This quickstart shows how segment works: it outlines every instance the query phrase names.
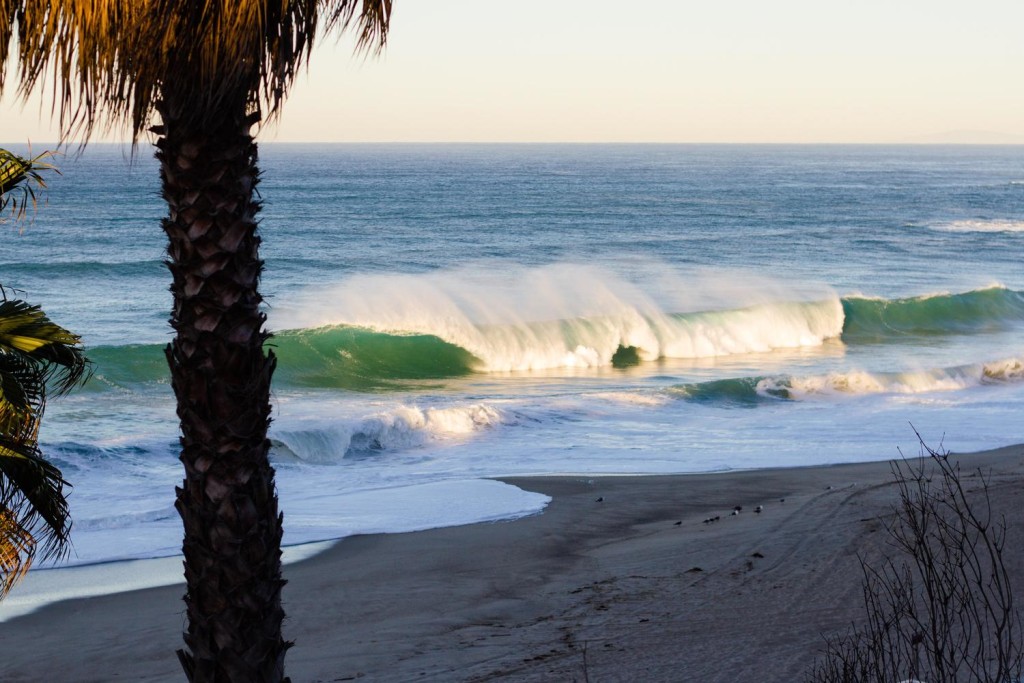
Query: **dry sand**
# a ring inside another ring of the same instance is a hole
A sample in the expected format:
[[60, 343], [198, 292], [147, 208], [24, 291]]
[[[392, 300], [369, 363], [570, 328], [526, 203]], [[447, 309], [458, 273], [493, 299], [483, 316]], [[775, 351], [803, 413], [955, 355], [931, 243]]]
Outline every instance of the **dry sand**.
[[[859, 553], [874, 558], [884, 547], [885, 533], [879, 520], [890, 514], [896, 496], [888, 462], [824, 467], [658, 477], [557, 477], [508, 479], [515, 485], [554, 496], [544, 514], [511, 522], [480, 524], [414, 533], [349, 537], [324, 554], [286, 568], [286, 637], [297, 641], [286, 660], [294, 683], [317, 681], [705, 681], [798, 682], [822, 646], [822, 632], [841, 631], [861, 616]], [[62, 602], [0, 625], [1, 681], [183, 681], [175, 656], [183, 623], [182, 586]], [[1008, 517], [1013, 541], [1024, 527], [1024, 445], [957, 457], [965, 468], [992, 471], [993, 506]], [[1024, 596], [1024, 552], [1014, 552], [1010, 563]]]

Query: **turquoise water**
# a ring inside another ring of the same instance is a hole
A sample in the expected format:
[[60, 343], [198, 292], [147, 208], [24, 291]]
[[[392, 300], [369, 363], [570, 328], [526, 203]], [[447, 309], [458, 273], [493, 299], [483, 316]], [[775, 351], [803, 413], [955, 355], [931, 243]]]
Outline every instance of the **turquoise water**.
[[[264, 288], [279, 366], [275, 379], [273, 437], [288, 543], [327, 538], [362, 529], [405, 528], [369, 492], [519, 473], [688, 472], [880, 459], [917, 451], [914, 427], [931, 443], [962, 451], [1020, 442], [1019, 417], [1024, 406], [1024, 272], [1019, 265], [1024, 229], [1024, 147], [609, 145], [265, 145], [262, 150]], [[83, 334], [97, 369], [89, 387], [51, 406], [42, 437], [47, 450], [76, 485], [72, 500], [78, 561], [171, 554], [179, 542], [171, 488], [181, 477], [173, 449], [177, 433], [163, 358], [169, 306], [156, 167], [145, 148], [131, 167], [122, 148], [96, 145], [79, 158], [67, 158], [35, 223], [20, 233], [7, 227], [0, 251], [0, 283], [23, 291], [59, 322]], [[402, 509], [403, 522], [442, 523], [435, 507], [420, 502]]]

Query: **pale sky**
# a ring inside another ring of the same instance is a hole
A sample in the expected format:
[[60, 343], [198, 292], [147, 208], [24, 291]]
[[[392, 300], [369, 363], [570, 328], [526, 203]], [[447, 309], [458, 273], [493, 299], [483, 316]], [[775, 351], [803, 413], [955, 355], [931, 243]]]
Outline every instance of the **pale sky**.
[[[1024, 39], [1024, 2], [1013, 0], [656, 0], [628, 3], [617, 0], [521, 0], [515, 3], [480, 0], [395, 0], [389, 46], [381, 58], [355, 58], [350, 39], [322, 41], [308, 73], [300, 76], [279, 123], [261, 132], [261, 141], [388, 142], [392, 141], [687, 142], [851, 142], [1024, 141]], [[6, 97], [0, 104], [0, 142], [53, 141], [57, 131], [37, 104], [22, 108]]]

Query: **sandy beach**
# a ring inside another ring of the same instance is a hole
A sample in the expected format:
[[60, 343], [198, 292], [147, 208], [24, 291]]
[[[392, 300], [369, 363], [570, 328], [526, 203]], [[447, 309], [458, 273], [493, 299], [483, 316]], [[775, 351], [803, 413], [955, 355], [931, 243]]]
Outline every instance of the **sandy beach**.
[[[292, 681], [794, 681], [800, 679], [822, 646], [822, 633], [843, 630], [861, 615], [859, 554], [871, 558], [884, 551], [885, 533], [879, 520], [890, 514], [895, 494], [889, 462], [657, 477], [556, 477], [508, 479], [508, 483], [553, 497], [545, 513], [516, 521], [462, 526], [413, 533], [349, 537], [316, 557], [287, 567], [285, 636], [297, 642], [287, 657]], [[181, 585], [61, 602], [0, 625], [4, 681], [183, 681], [175, 656], [183, 620]], [[1014, 549], [1024, 524], [1024, 445], [955, 457], [965, 470], [991, 472], [993, 508], [1007, 517]], [[1014, 553], [1009, 562], [1024, 595], [1024, 553]]]

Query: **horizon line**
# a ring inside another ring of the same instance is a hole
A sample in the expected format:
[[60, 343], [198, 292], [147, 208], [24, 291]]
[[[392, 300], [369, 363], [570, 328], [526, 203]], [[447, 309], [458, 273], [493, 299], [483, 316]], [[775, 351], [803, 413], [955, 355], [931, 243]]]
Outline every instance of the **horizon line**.
[[[260, 140], [257, 134], [255, 143], [265, 145], [415, 145], [566, 145], [638, 145], [721, 146], [901, 146], [923, 147], [946, 146], [1002, 147], [1024, 146], [1024, 139], [1015, 141], [870, 141], [673, 141], [588, 140], [584, 141], [520, 140], [385, 140], [359, 141], [271, 140]], [[43, 142], [28, 140], [23, 142], [0, 141], [0, 146], [33, 145], [77, 146], [83, 144], [79, 139], [60, 142], [53, 140]], [[132, 140], [102, 140], [88, 141], [85, 145], [133, 145]], [[153, 144], [144, 139], [135, 144]]]

